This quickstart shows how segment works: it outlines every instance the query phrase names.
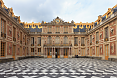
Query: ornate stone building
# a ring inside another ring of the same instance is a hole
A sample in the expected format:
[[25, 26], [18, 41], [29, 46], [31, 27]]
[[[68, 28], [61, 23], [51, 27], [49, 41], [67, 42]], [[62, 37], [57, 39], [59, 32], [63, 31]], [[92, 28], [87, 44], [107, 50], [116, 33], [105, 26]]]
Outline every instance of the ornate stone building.
[[116, 33], [117, 25], [117, 5], [116, 5], [112, 8], [108, 8], [108, 11], [103, 15], [98, 16], [98, 18], [95, 22], [89, 23], [85, 23], [79, 22], [81, 23], [75, 23], [74, 21], [68, 22], [63, 21], [63, 20], [58, 17], [54, 19], [53, 20], [53, 21], [47, 23], [43, 21], [41, 23], [37, 23], [31, 22], [33, 23], [27, 23], [21, 22], [20, 17], [14, 15], [13, 10], [12, 8], [7, 8], [4, 4], [2, 0], [0, 0], [0, 33], [0, 59], [11, 58], [18, 59], [19, 57], [36, 56], [41, 56], [49, 58], [71, 58], [75, 56], [76, 55], [81, 56], [85, 56], [95, 58], [101, 58], [102, 60], [106, 60], [114, 58], [117, 58], [117, 31]]

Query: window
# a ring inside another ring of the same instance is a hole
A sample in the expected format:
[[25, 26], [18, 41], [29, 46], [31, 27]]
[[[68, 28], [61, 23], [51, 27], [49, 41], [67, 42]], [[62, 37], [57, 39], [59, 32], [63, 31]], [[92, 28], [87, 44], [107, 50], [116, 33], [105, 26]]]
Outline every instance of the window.
[[68, 27], [64, 27], [64, 33], [68, 33]]
[[68, 54], [68, 49], [64, 49], [64, 56], [67, 56]]
[[51, 36], [48, 36], [48, 44], [51, 44], [52, 43], [52, 39]]
[[68, 40], [67, 36], [65, 36], [64, 39], [64, 44], [67, 44]]
[[74, 46], [78, 46], [78, 37], [75, 37], [74, 40]]
[[60, 40], [59, 36], [57, 36], [56, 39], [56, 44], [59, 44]]
[[16, 29], [17, 28], [13, 27], [13, 41], [16, 41]]
[[96, 44], [99, 43], [99, 32], [96, 32]]
[[6, 23], [2, 18], [1, 20], [1, 37], [5, 37], [6, 39]]
[[34, 55], [34, 48], [31, 48], [31, 55]]
[[27, 42], [26, 34], [25, 36], [25, 46], [26, 44], [26, 40]]
[[38, 46], [41, 46], [41, 37], [38, 37]]
[[34, 37], [31, 37], [31, 46], [34, 46]]
[[48, 27], [48, 33], [52, 33], [51, 27]]
[[20, 32], [20, 42], [22, 45], [22, 32]]
[[108, 41], [108, 27], [106, 27], [105, 30], [105, 41]]
[[92, 45], [92, 35], [90, 35], [90, 45]]
[[84, 37], [81, 37], [81, 46], [85, 46], [84, 41]]
[[56, 27], [56, 33], [60, 33], [60, 27]]
[[41, 48], [38, 48], [38, 54], [40, 57], [41, 53]]
[[5, 57], [5, 43], [3, 42], [1, 42], [1, 57]]

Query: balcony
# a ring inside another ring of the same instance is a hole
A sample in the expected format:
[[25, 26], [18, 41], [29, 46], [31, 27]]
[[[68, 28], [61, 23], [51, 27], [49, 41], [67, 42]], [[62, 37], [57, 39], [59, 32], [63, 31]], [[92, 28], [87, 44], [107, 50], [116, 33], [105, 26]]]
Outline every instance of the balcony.
[[31, 46], [34, 46], [34, 44], [31, 44]]
[[64, 32], [64, 34], [68, 34], [68, 32]]
[[22, 41], [20, 41], [20, 44], [22, 44]]
[[1, 37], [2, 37], [6, 38], [6, 34], [1, 32]]
[[92, 42], [89, 44], [92, 45]]
[[13, 41], [17, 42], [16, 41], [16, 38], [14, 37], [13, 36]]
[[41, 44], [38, 44], [38, 46], [41, 46]]
[[75, 42], [74, 46], [78, 46], [77, 42], [76, 44]]
[[56, 34], [60, 34], [60, 32], [56, 32]]
[[81, 44], [81, 46], [85, 46], [85, 44]]
[[108, 37], [106, 37], [105, 36], [104, 41], [109, 41]]
[[98, 42], [100, 41], [96, 41], [96, 44], [100, 43]]
[[44, 44], [44, 46], [72, 46], [72, 44], [69, 44], [65, 43], [61, 44], [57, 43], [59, 44], [55, 43], [57, 44], [47, 43], [49, 44]]
[[48, 34], [52, 34], [52, 32], [48, 32]]

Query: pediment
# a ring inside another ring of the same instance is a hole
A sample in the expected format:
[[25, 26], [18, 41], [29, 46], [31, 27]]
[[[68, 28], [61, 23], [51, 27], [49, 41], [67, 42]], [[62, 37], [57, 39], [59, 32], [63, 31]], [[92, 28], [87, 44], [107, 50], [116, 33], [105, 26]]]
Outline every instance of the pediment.
[[53, 20], [53, 21], [46, 23], [45, 24], [43, 20], [41, 24], [42, 26], [53, 25], [66, 25], [73, 26], [74, 24], [74, 22], [72, 20], [71, 23], [63, 21], [61, 18], [57, 17], [54, 19]]

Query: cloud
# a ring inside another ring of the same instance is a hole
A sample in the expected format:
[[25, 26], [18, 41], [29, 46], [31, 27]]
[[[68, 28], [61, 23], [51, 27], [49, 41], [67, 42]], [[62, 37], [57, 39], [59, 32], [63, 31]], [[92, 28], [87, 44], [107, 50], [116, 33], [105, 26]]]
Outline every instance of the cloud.
[[74, 20], [76, 22], [94, 22], [98, 17], [98, 15], [102, 15], [109, 9], [107, 8], [111, 8], [115, 5], [117, 5], [114, 3], [117, 3], [117, 0], [3, 0], [6, 6], [8, 7], [12, 7], [14, 12], [16, 16], [20, 16], [21, 17], [21, 21], [28, 22], [41, 22], [42, 20], [47, 22], [51, 22], [52, 20], [58, 16], [62, 19], [66, 21], [69, 21]]

